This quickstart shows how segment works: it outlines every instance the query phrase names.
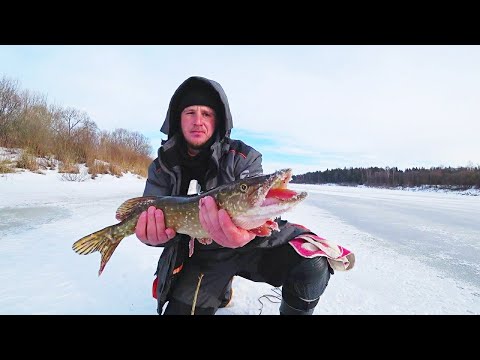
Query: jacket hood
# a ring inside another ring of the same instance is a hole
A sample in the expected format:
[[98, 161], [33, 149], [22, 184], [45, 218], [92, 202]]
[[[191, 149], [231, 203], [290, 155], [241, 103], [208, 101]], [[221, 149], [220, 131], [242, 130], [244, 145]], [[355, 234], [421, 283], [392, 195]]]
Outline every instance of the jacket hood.
[[206, 85], [208, 87], [219, 97], [218, 101], [221, 108], [217, 117], [217, 129], [220, 139], [230, 136], [231, 129], [233, 128], [233, 122], [226, 94], [220, 84], [213, 80], [198, 76], [192, 76], [183, 82], [174, 93], [170, 101], [165, 120], [160, 130], [164, 134], [168, 135], [168, 140], [180, 130], [180, 112], [178, 108], [183, 95], [200, 84]]

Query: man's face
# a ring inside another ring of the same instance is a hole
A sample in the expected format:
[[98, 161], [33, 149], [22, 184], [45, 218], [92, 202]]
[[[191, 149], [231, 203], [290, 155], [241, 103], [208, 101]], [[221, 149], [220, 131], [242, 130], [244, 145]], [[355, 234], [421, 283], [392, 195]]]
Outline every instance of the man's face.
[[192, 105], [185, 108], [181, 113], [181, 127], [183, 135], [188, 145], [193, 149], [197, 149], [206, 143], [212, 136], [215, 130], [216, 122], [216, 115], [214, 110], [207, 106]]

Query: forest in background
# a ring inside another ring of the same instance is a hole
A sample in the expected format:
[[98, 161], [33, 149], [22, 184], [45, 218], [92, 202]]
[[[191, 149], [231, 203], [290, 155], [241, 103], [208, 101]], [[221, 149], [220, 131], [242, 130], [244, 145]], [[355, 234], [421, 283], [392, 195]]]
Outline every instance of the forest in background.
[[361, 168], [328, 169], [324, 171], [309, 172], [301, 175], [294, 175], [292, 178], [292, 183], [314, 184], [322, 184], [331, 183], [345, 185], [362, 185], [376, 187], [404, 187], [435, 186], [441, 188], [456, 190], [464, 190], [470, 188], [480, 188], [480, 167], [476, 166], [452, 168], [454, 167], [410, 168], [403, 170], [393, 167], [381, 168], [377, 167]]

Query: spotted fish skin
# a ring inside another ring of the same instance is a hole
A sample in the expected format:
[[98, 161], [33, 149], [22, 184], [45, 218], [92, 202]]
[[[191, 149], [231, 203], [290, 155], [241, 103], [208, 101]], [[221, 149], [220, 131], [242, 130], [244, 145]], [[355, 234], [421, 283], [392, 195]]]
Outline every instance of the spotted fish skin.
[[121, 222], [109, 226], [83, 237], [75, 242], [72, 247], [75, 252], [84, 255], [99, 251], [101, 255], [101, 262], [98, 276], [102, 273], [105, 266], [122, 239], [135, 233], [136, 224], [141, 213], [152, 206], [163, 211], [166, 227], [174, 229], [178, 233], [185, 234], [198, 239], [205, 239], [209, 237], [202, 227], [199, 218], [199, 200], [206, 196], [212, 196], [216, 201], [218, 208], [224, 208], [237, 226], [253, 232], [259, 236], [269, 236], [273, 230], [278, 230], [278, 226], [273, 220], [281, 214], [295, 206], [306, 198], [307, 192], [296, 192], [286, 187], [292, 176], [292, 169], [282, 169], [272, 174], [246, 178], [221, 186], [195, 196], [165, 196], [159, 197], [151, 196], [128, 199], [116, 210], [116, 219]]

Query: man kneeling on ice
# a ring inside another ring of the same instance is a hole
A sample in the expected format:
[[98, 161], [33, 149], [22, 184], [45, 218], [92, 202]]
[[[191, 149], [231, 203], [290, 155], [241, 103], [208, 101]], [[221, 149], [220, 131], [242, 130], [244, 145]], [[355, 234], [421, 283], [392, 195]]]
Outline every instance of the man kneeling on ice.
[[[284, 315], [311, 315], [335, 270], [350, 270], [354, 261], [353, 253], [313, 234], [309, 229], [276, 218], [275, 230], [268, 236], [236, 226], [226, 211], [218, 208], [216, 201], [210, 195], [199, 199], [199, 221], [208, 238], [192, 240], [188, 235], [176, 233], [174, 229], [166, 227], [164, 213], [152, 206], [140, 215], [135, 232], [139, 240], [148, 245], [165, 247], [158, 262], [153, 294], [158, 300], [157, 313], [166, 315], [181, 314], [215, 314], [219, 308], [227, 306], [233, 297], [232, 280], [235, 275], [257, 282], [265, 282], [277, 287], [282, 286], [282, 299], [279, 310]], [[187, 79], [181, 84], [172, 96], [161, 131], [168, 136], [158, 151], [158, 156], [149, 167], [144, 196], [172, 196], [187, 195], [191, 181], [199, 187], [195, 193], [207, 191], [243, 178], [262, 175], [262, 154], [243, 142], [229, 138], [233, 123], [226, 94], [219, 83], [202, 77], [195, 76]]]

